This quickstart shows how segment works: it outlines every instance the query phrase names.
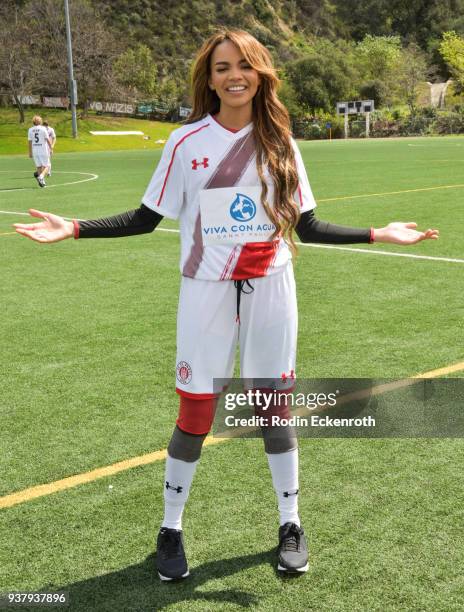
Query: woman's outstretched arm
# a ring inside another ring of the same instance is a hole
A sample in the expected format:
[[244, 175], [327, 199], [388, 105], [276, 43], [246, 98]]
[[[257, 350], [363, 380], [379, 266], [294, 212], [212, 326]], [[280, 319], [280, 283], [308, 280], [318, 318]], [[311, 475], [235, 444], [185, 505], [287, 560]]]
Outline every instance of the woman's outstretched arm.
[[111, 238], [135, 235], [152, 232], [164, 217], [142, 204], [138, 209], [131, 210], [114, 216], [93, 220], [75, 220], [69, 221], [57, 215], [30, 209], [29, 213], [33, 216], [43, 219], [41, 223], [27, 224], [13, 224], [18, 233], [38, 242], [45, 243], [53, 243], [69, 238]]
[[424, 232], [416, 231], [417, 224], [413, 222], [404, 223], [400, 222], [393, 222], [382, 228], [377, 229], [371, 228], [360, 229], [347, 226], [332, 224], [315, 218], [314, 210], [309, 210], [302, 214], [295, 230], [301, 242], [325, 243], [330, 244], [348, 244], [361, 243], [384, 242], [407, 245], [414, 244], [425, 239], [438, 239], [439, 231], [435, 229], [429, 229]]

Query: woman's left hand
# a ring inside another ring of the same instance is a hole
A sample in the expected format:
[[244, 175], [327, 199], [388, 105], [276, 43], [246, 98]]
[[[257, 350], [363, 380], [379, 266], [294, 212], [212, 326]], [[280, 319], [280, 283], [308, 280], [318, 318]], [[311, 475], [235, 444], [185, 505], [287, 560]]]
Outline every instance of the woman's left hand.
[[439, 235], [439, 230], [435, 229], [429, 229], [423, 232], [416, 230], [417, 224], [413, 222], [404, 223], [400, 222], [391, 222], [385, 228], [374, 229], [374, 242], [378, 242], [391, 243], [403, 245], [411, 245], [427, 239], [438, 239]]

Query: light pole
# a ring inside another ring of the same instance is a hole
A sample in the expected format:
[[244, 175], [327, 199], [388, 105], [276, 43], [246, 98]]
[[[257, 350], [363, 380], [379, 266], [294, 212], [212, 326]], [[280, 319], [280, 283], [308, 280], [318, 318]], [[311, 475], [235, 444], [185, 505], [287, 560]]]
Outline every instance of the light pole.
[[73, 138], [77, 138], [78, 133], [77, 130], [77, 117], [76, 113], [77, 97], [77, 84], [74, 79], [73, 68], [72, 47], [69, 11], [69, 5], [68, 0], [64, 0], [67, 45], [68, 67], [69, 85], [71, 106], [72, 118], [72, 130]]

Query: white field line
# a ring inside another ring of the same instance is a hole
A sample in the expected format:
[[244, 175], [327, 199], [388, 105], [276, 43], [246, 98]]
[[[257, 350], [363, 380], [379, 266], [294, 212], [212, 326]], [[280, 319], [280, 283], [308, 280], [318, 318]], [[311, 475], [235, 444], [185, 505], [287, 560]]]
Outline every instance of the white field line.
[[[22, 212], [8, 211], [4, 211], [0, 210], [0, 214], [12, 215], [17, 216], [25, 216], [30, 217], [32, 216], [28, 213]], [[83, 219], [79, 219], [75, 217], [66, 217], [62, 216], [63, 219], [67, 220], [71, 220], [75, 219], [78, 221], [84, 221]], [[34, 221], [35, 224], [39, 221]]]
[[[344, 247], [332, 245], [296, 242], [295, 244], [302, 247], [321, 248], [358, 253], [408, 258], [414, 259], [435, 261], [453, 263], [464, 263], [464, 259], [433, 256], [418, 255], [405, 253], [400, 253], [370, 249]], [[0, 214], [5, 214], [27, 216], [31, 216], [27, 213], [10, 211], [0, 211]], [[179, 230], [175, 229], [163, 228], [158, 227], [156, 231], [175, 233], [179, 234]], [[77, 217], [62, 217], [69, 221]]]
[[95, 135], [113, 136], [132, 135], [144, 135], [144, 131], [90, 131], [90, 134]]
[[29, 213], [20, 212], [8, 211], [0, 211], [0, 214], [16, 215], [25, 216], [30, 216]]
[[295, 242], [299, 246], [317, 248], [323, 248], [337, 250], [360, 253], [408, 258], [455, 263], [464, 263], [464, 259], [433, 256], [418, 255], [405, 253], [400, 253], [371, 249], [357, 248], [343, 247], [332, 245], [309, 243], [305, 243]]
[[[47, 185], [46, 189], [48, 189], [70, 185], [78, 184], [96, 180], [100, 177], [96, 174], [83, 172], [71, 171], [53, 171], [53, 174], [74, 174], [91, 177], [90, 178], [82, 179], [75, 181], [68, 182], [55, 185]], [[24, 188], [12, 189], [6, 189], [0, 190], [0, 193], [4, 192], [9, 193], [13, 193], [21, 191], [32, 191], [37, 189], [33, 187]], [[30, 174], [30, 171], [15, 171], [18, 172]], [[0, 171], [0, 172], [5, 173], [10, 173], [14, 171]]]
[[[406, 146], [415, 147], [428, 147], [428, 145], [424, 144], [409, 144]], [[463, 145], [459, 143], [448, 143], [446, 144], [451, 144], [451, 146], [455, 146], [460, 147]]]

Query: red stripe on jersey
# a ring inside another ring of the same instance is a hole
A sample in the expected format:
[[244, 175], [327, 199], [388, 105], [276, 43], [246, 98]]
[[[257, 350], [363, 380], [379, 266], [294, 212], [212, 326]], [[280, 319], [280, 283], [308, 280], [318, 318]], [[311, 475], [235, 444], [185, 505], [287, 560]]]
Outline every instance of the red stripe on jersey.
[[220, 278], [220, 280], [224, 280], [226, 279], [232, 265], [234, 259], [236, 255], [236, 252], [239, 247], [240, 246], [236, 245], [231, 252], [225, 266]]
[[169, 165], [166, 174], [163, 184], [161, 192], [156, 206], [160, 206], [166, 185], [170, 172], [174, 159], [176, 151], [180, 144], [182, 144], [185, 139], [194, 134], [209, 126], [209, 123], [208, 123], [188, 133], [180, 139], [178, 143], [174, 147]]
[[279, 239], [271, 242], [262, 242], [246, 243], [243, 247], [236, 265], [231, 276], [231, 280], [243, 280], [252, 278], [265, 276], [267, 271], [274, 259], [279, 246]]
[[228, 131], [235, 133], [241, 130], [238, 129], [230, 128], [229, 128], [224, 125], [217, 119], [217, 115], [212, 115], [212, 118], [222, 127]]
[[302, 209], [303, 205], [303, 202], [301, 188], [299, 182], [298, 185], [298, 191], [300, 202], [300, 206]]

